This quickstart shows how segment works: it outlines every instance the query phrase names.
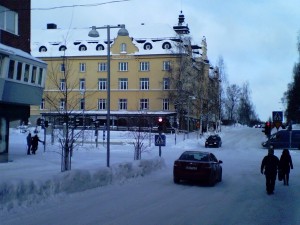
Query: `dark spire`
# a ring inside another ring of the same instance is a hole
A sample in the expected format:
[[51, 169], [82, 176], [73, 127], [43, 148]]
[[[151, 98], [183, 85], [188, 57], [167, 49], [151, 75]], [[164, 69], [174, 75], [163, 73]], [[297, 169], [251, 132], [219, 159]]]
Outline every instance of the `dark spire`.
[[182, 13], [182, 11], [181, 11], [179, 16], [178, 19], [178, 24], [177, 26], [173, 26], [174, 31], [178, 34], [188, 34], [190, 33], [187, 23], [185, 26], [184, 23], [185, 18], [184, 15]]

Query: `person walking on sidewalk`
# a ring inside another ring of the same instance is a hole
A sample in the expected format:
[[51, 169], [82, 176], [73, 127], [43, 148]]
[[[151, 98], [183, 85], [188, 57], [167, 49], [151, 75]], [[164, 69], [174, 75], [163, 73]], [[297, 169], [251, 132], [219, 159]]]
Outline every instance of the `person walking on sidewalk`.
[[289, 177], [290, 169], [294, 169], [293, 168], [292, 158], [291, 157], [288, 149], [284, 149], [280, 158], [280, 162], [279, 167], [282, 173], [283, 177], [284, 185], [289, 185]]
[[27, 144], [27, 155], [30, 155], [30, 151], [32, 143], [32, 137], [30, 132], [29, 132], [26, 138]]
[[268, 155], [263, 158], [261, 165], [261, 173], [264, 174], [265, 174], [266, 182], [266, 188], [267, 194], [274, 194], [275, 184], [277, 173], [279, 166], [279, 161], [278, 157], [274, 155], [274, 150], [273, 148], [269, 148], [268, 151]]

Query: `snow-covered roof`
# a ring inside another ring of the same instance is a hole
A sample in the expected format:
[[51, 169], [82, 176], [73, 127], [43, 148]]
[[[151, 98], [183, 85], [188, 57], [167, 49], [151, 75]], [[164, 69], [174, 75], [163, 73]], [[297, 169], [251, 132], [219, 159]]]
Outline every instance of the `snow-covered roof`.
[[[89, 37], [88, 34], [91, 28], [85, 28], [83, 29], [69, 29], [71, 30], [56, 29], [32, 30], [31, 45], [32, 54], [37, 57], [49, 57], [72, 56], [103, 56], [107, 55], [106, 47], [107, 45], [107, 29], [98, 29], [100, 37], [96, 38]], [[132, 42], [139, 50], [136, 55], [167, 54], [175, 51], [175, 46], [178, 45], [179, 38], [174, 31], [172, 27], [159, 25], [160, 26], [150, 26], [142, 25], [139, 27], [126, 27], [132, 40]], [[110, 37], [112, 44], [116, 37], [119, 29], [110, 29]], [[172, 49], [164, 48], [164, 44], [168, 42], [171, 46]], [[96, 50], [96, 47], [101, 44], [105, 48], [102, 50]], [[201, 49], [201, 47], [197, 45], [193, 45], [196, 50]], [[66, 51], [60, 51], [61, 48], [66, 48]], [[80, 50], [82, 46], [85, 46], [85, 50]], [[148, 43], [151, 47], [145, 47]], [[41, 48], [44, 48], [44, 52]]]
[[0, 43], [0, 53], [8, 55], [14, 55], [24, 58], [28, 59], [42, 63], [44, 63], [44, 64], [46, 63], [34, 57], [28, 53], [19, 49], [5, 45]]

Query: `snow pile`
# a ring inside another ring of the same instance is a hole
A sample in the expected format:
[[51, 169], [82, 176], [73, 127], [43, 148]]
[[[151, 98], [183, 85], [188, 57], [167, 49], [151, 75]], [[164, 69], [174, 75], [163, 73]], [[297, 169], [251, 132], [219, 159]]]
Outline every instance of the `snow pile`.
[[101, 168], [94, 171], [84, 170], [81, 169], [73, 170], [59, 174], [46, 181], [36, 181], [32, 180], [28, 181], [22, 180], [17, 181], [0, 183], [0, 209], [12, 209], [16, 205], [20, 206], [23, 205], [29, 205], [33, 203], [39, 202], [54, 195], [65, 193], [69, 193], [80, 192], [89, 189], [103, 186], [119, 182], [122, 183], [131, 178], [147, 175], [153, 171], [161, 169], [166, 166], [163, 159], [157, 156], [156, 158], [131, 162], [115, 164], [110, 167]]

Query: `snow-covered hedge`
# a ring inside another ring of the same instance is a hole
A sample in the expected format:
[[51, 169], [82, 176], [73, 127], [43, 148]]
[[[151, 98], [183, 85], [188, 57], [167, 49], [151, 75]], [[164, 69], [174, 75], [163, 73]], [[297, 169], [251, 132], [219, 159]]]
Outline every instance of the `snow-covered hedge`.
[[29, 205], [34, 202], [39, 202], [53, 195], [64, 193], [71, 193], [83, 191], [89, 189], [125, 181], [132, 178], [146, 175], [165, 166], [165, 162], [162, 158], [158, 157], [150, 160], [143, 160], [112, 165], [110, 168], [105, 167], [92, 172], [87, 170], [73, 170], [59, 174], [45, 181], [12, 181], [8, 183], [0, 183], [0, 208], [3, 209], [5, 208], [9, 210], [16, 205]]

